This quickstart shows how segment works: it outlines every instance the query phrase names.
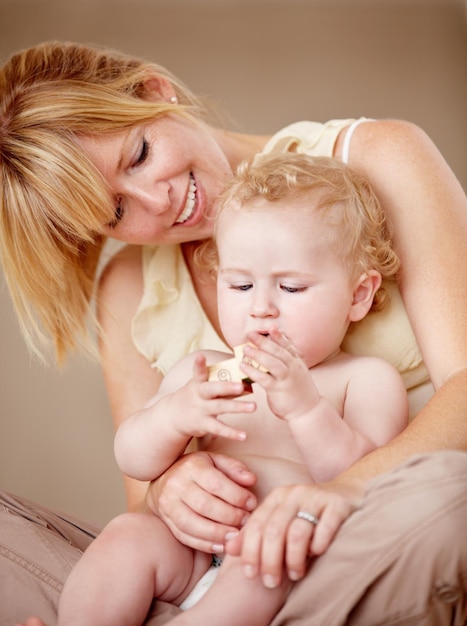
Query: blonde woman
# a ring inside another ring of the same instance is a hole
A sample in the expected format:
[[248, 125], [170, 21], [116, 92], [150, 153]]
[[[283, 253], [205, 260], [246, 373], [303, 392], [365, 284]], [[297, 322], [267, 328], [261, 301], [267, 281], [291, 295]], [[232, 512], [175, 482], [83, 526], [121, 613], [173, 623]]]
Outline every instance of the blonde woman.
[[[394, 243], [401, 262], [400, 288], [392, 291], [388, 310], [371, 316], [347, 335], [343, 346], [353, 354], [377, 354], [398, 366], [410, 391], [430, 379], [436, 393], [403, 433], [389, 444], [371, 452], [333, 480], [303, 488], [279, 488], [254, 513], [246, 550], [253, 565], [262, 549], [266, 550], [276, 509], [283, 533], [295, 516], [297, 506], [319, 512], [326, 502], [333, 502], [333, 520], [316, 532], [315, 547], [320, 553], [309, 573], [295, 588], [272, 624], [288, 623], [297, 616], [308, 624], [369, 623], [428, 614], [433, 623], [447, 623], [464, 609], [461, 572], [465, 566], [465, 543], [457, 540], [466, 518], [465, 486], [466, 454], [467, 440], [465, 384], [467, 377], [466, 271], [463, 258], [467, 236], [466, 195], [440, 154], [420, 128], [400, 121], [341, 120], [326, 123], [298, 122], [269, 137], [234, 134], [205, 121], [201, 103], [163, 68], [141, 60], [73, 44], [48, 43], [15, 55], [0, 72], [0, 167], [1, 174], [0, 245], [3, 267], [27, 342], [41, 351], [42, 339], [52, 337], [59, 360], [71, 349], [88, 345], [97, 263], [107, 236], [129, 244], [105, 267], [97, 293], [101, 359], [116, 427], [155, 394], [167, 369], [184, 354], [198, 348], [226, 349], [216, 314], [215, 288], [193, 261], [200, 241], [212, 236], [215, 199], [240, 162], [264, 153], [289, 151], [336, 157], [368, 178], [394, 228]], [[257, 506], [251, 488], [256, 478], [247, 466], [225, 455], [194, 451], [184, 456], [157, 481], [149, 485], [126, 478], [129, 510], [149, 510], [162, 518], [179, 541], [198, 550], [217, 553]], [[62, 582], [96, 530], [65, 521], [35, 506], [6, 495], [2, 523], [2, 609], [12, 621], [34, 613], [53, 623]], [[405, 563], [420, 559], [418, 578], [407, 573]], [[457, 591], [448, 602], [439, 585], [440, 579]], [[159, 604], [160, 624], [176, 609]], [[364, 543], [370, 528], [380, 540], [370, 547]], [[343, 576], [336, 582], [336, 560]], [[266, 564], [274, 574], [278, 562]], [[413, 494], [423, 494], [423, 507]]]

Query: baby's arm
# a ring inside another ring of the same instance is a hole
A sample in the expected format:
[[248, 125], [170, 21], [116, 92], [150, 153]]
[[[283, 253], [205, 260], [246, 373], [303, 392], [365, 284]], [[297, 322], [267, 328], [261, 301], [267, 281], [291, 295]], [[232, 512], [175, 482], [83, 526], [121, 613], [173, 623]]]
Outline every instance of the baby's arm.
[[[239, 440], [246, 439], [246, 433], [226, 425], [216, 417], [224, 413], [242, 413], [255, 411], [254, 403], [233, 398], [243, 394], [243, 384], [239, 382], [209, 381], [205, 353], [195, 353], [187, 356], [174, 366], [166, 375], [158, 393], [141, 410], [127, 418], [121, 425], [116, 434], [115, 441], [115, 454], [117, 462], [124, 473], [139, 480], [153, 480], [166, 470], [184, 451], [192, 437], [201, 437], [208, 434]], [[219, 357], [220, 353], [207, 353], [211, 357], [215, 354]]]
[[352, 364], [354, 371], [347, 385], [343, 414], [340, 415], [327, 399], [321, 398], [317, 406], [308, 413], [289, 421], [289, 427], [306, 461], [313, 478], [318, 482], [330, 480], [366, 454], [390, 441], [406, 427], [408, 422], [408, 402], [406, 390], [400, 375], [389, 363], [377, 358], [355, 358]]
[[270, 408], [276, 416], [286, 420], [313, 479], [318, 482], [329, 480], [351, 465], [365, 454], [389, 441], [407, 425], [408, 409], [407, 395], [400, 375], [389, 363], [377, 358], [350, 358], [345, 367], [348, 373], [344, 376], [330, 367], [331, 385], [346, 385], [344, 406], [342, 415], [327, 398], [321, 396], [308, 369], [286, 338], [273, 332], [270, 337], [251, 337], [255, 347], [246, 346], [245, 352], [270, 371], [267, 375], [246, 365], [241, 368], [266, 391]]

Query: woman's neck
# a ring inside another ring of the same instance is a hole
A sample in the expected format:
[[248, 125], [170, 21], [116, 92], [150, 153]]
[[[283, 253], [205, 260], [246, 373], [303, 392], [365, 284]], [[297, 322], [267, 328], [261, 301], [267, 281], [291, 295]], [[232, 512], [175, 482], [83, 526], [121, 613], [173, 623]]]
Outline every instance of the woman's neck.
[[201, 266], [196, 257], [197, 252], [200, 246], [205, 244], [205, 242], [196, 241], [192, 242], [187, 242], [182, 244], [182, 251], [186, 265], [191, 276], [193, 287], [200, 303], [213, 327], [219, 336], [223, 339], [222, 333], [219, 322], [217, 310], [217, 292], [216, 281], [213, 273], [206, 268]]
[[222, 129], [213, 129], [213, 132], [233, 171], [235, 171], [238, 166], [241, 162], [246, 160], [250, 161], [257, 154], [263, 150], [270, 136], [242, 134]]

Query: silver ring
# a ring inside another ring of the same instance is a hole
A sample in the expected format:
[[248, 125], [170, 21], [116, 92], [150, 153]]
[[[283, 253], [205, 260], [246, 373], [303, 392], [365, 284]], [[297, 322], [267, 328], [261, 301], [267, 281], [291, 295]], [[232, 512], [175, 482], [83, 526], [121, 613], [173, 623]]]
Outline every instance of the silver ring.
[[303, 519], [309, 522], [314, 525], [316, 525], [319, 523], [319, 519], [315, 516], [312, 514], [305, 511], [299, 511], [296, 516], [298, 518]]

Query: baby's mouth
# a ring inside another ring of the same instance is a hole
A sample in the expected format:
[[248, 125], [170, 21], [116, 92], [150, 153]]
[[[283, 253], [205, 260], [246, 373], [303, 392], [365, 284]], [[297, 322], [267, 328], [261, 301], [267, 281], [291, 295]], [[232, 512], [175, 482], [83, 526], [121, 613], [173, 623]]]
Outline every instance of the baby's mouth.
[[190, 173], [189, 189], [185, 206], [183, 210], [177, 219], [175, 223], [180, 224], [186, 222], [190, 218], [193, 213], [196, 202], [196, 184], [193, 175]]

